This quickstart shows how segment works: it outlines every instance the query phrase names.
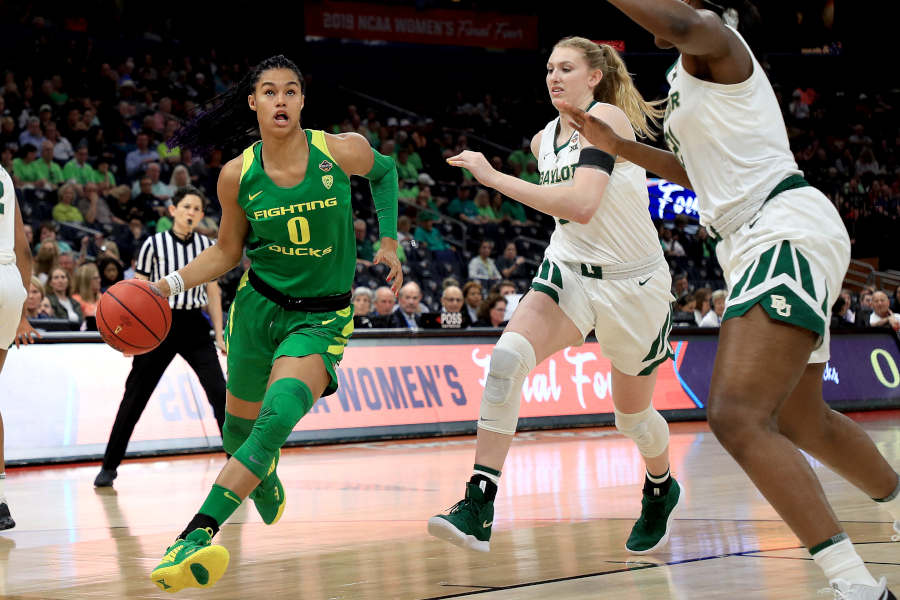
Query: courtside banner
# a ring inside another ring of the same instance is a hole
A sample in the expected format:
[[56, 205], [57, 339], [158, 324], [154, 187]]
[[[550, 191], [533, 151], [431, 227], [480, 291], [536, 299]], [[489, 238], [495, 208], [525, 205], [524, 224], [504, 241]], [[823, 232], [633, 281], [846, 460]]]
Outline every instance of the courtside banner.
[[311, 37], [342, 38], [376, 41], [467, 46], [510, 49], [536, 49], [538, 44], [537, 17], [461, 10], [443, 10], [435, 9], [417, 10], [413, 7], [391, 6], [346, 2], [313, 2], [305, 5], [306, 35]]
[[[465, 337], [375, 339], [362, 336], [352, 341], [338, 370], [339, 392], [319, 400], [297, 426], [289, 440], [296, 443], [469, 432], [473, 431], [495, 336], [488, 334], [483, 337]], [[0, 404], [6, 428], [6, 459], [14, 464], [102, 457], [132, 361], [102, 343], [53, 343], [10, 349], [0, 381]], [[611, 365], [595, 342], [557, 352], [535, 368], [523, 385], [520, 416], [527, 427], [546, 427], [611, 422]], [[180, 357], [176, 357], [153, 393], [130, 441], [129, 454], [149, 454], [213, 448], [221, 445], [218, 429], [196, 375]], [[900, 406], [900, 350], [890, 331], [833, 335], [830, 360], [824, 374], [823, 390], [828, 403], [846, 410]], [[673, 331], [674, 358], [660, 365], [653, 403], [669, 416], [703, 418], [717, 342], [715, 333], [682, 333]]]

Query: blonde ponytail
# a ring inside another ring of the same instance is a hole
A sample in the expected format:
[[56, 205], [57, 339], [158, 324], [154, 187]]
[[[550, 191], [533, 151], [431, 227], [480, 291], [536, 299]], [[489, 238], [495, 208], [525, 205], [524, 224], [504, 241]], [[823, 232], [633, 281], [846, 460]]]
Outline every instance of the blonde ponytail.
[[660, 106], [665, 104], [666, 100], [648, 101], [643, 98], [635, 86], [623, 60], [616, 50], [607, 44], [599, 44], [582, 37], [568, 37], [559, 41], [555, 47], [567, 47], [577, 49], [583, 53], [591, 70], [601, 70], [603, 77], [594, 90], [594, 100], [617, 106], [626, 114], [637, 136], [643, 138], [656, 139], [656, 131], [664, 114], [664, 109]]

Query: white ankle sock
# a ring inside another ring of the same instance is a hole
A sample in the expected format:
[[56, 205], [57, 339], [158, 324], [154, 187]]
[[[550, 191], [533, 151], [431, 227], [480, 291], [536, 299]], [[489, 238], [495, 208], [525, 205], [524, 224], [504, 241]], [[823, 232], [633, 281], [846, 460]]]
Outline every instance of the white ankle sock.
[[473, 471], [473, 475], [479, 475], [487, 478], [491, 481], [496, 485], [499, 486], [499, 481], [501, 472], [495, 469], [483, 466], [484, 465], [475, 464]]
[[670, 476], [670, 469], [667, 469], [663, 475], [656, 477], [650, 474], [649, 470], [646, 471], [647, 478], [651, 483], [658, 484], [664, 483]]
[[871, 575], [856, 551], [846, 534], [840, 534], [842, 539], [813, 554], [812, 557], [815, 562], [823, 571], [830, 584], [837, 579], [842, 579], [854, 584], [862, 584], [876, 587], [877, 582]]

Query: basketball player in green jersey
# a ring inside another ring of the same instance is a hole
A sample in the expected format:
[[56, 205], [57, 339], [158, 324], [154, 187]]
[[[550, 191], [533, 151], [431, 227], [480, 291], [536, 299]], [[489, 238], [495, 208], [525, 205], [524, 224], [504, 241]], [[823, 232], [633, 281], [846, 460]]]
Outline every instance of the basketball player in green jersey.
[[[150, 575], [159, 588], [172, 593], [186, 587], [209, 587], [221, 578], [230, 557], [225, 547], [211, 544], [211, 537], [249, 494], [266, 524], [276, 523], [285, 508], [285, 491], [275, 472], [280, 449], [298, 421], [319, 397], [337, 389], [336, 369], [354, 327], [350, 292], [355, 272], [356, 250], [350, 194], [350, 175], [361, 175], [370, 180], [380, 228], [381, 246], [373, 261], [390, 267], [388, 278], [395, 293], [402, 283], [396, 236], [398, 178], [393, 160], [372, 150], [364, 137], [354, 134], [332, 135], [300, 128], [300, 115], [304, 100], [301, 73], [294, 63], [280, 55], [261, 62], [236, 87], [213, 100], [211, 109], [185, 126], [173, 141], [177, 146], [198, 148], [233, 143], [258, 127], [261, 138], [224, 166], [218, 179], [218, 194], [223, 210], [218, 241], [185, 267], [154, 283], [160, 294], [171, 295], [216, 278], [236, 266], [241, 259], [245, 241], [251, 266], [241, 281], [229, 314], [226, 342], [228, 353], [228, 377], [223, 446], [231, 456], [202, 506]], [[227, 137], [219, 131], [221, 124], [242, 121], [240, 133]]]

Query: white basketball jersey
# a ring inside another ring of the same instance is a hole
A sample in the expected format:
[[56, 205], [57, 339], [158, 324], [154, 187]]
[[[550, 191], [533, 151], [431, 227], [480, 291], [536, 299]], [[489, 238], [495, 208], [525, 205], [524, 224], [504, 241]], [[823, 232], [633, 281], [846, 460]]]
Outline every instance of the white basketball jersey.
[[[653, 255], [663, 255], [649, 212], [649, 199], [644, 168], [629, 162], [616, 162], [599, 207], [589, 222], [584, 224], [557, 219], [549, 248], [555, 258], [561, 261], [605, 265], [635, 262]], [[559, 117], [548, 123], [543, 131], [539, 150], [538, 165], [541, 185], [570, 186], [574, 184], [575, 166], [579, 160], [581, 147], [578, 131], [560, 148], [555, 143]]]
[[664, 128], [666, 141], [686, 171], [697, 195], [701, 223], [721, 228], [743, 216], [748, 217], [758, 210], [770, 192], [785, 178], [794, 174], [801, 174], [791, 152], [781, 111], [772, 88], [762, 68], [741, 36], [732, 29], [750, 54], [753, 64], [753, 72], [747, 80], [736, 84], [719, 84], [701, 80], [686, 72], [681, 56], [667, 75], [670, 85]]
[[15, 220], [16, 202], [13, 182], [9, 174], [4, 168], [0, 167], [0, 264], [7, 264], [15, 261], [14, 247], [15, 243]]

